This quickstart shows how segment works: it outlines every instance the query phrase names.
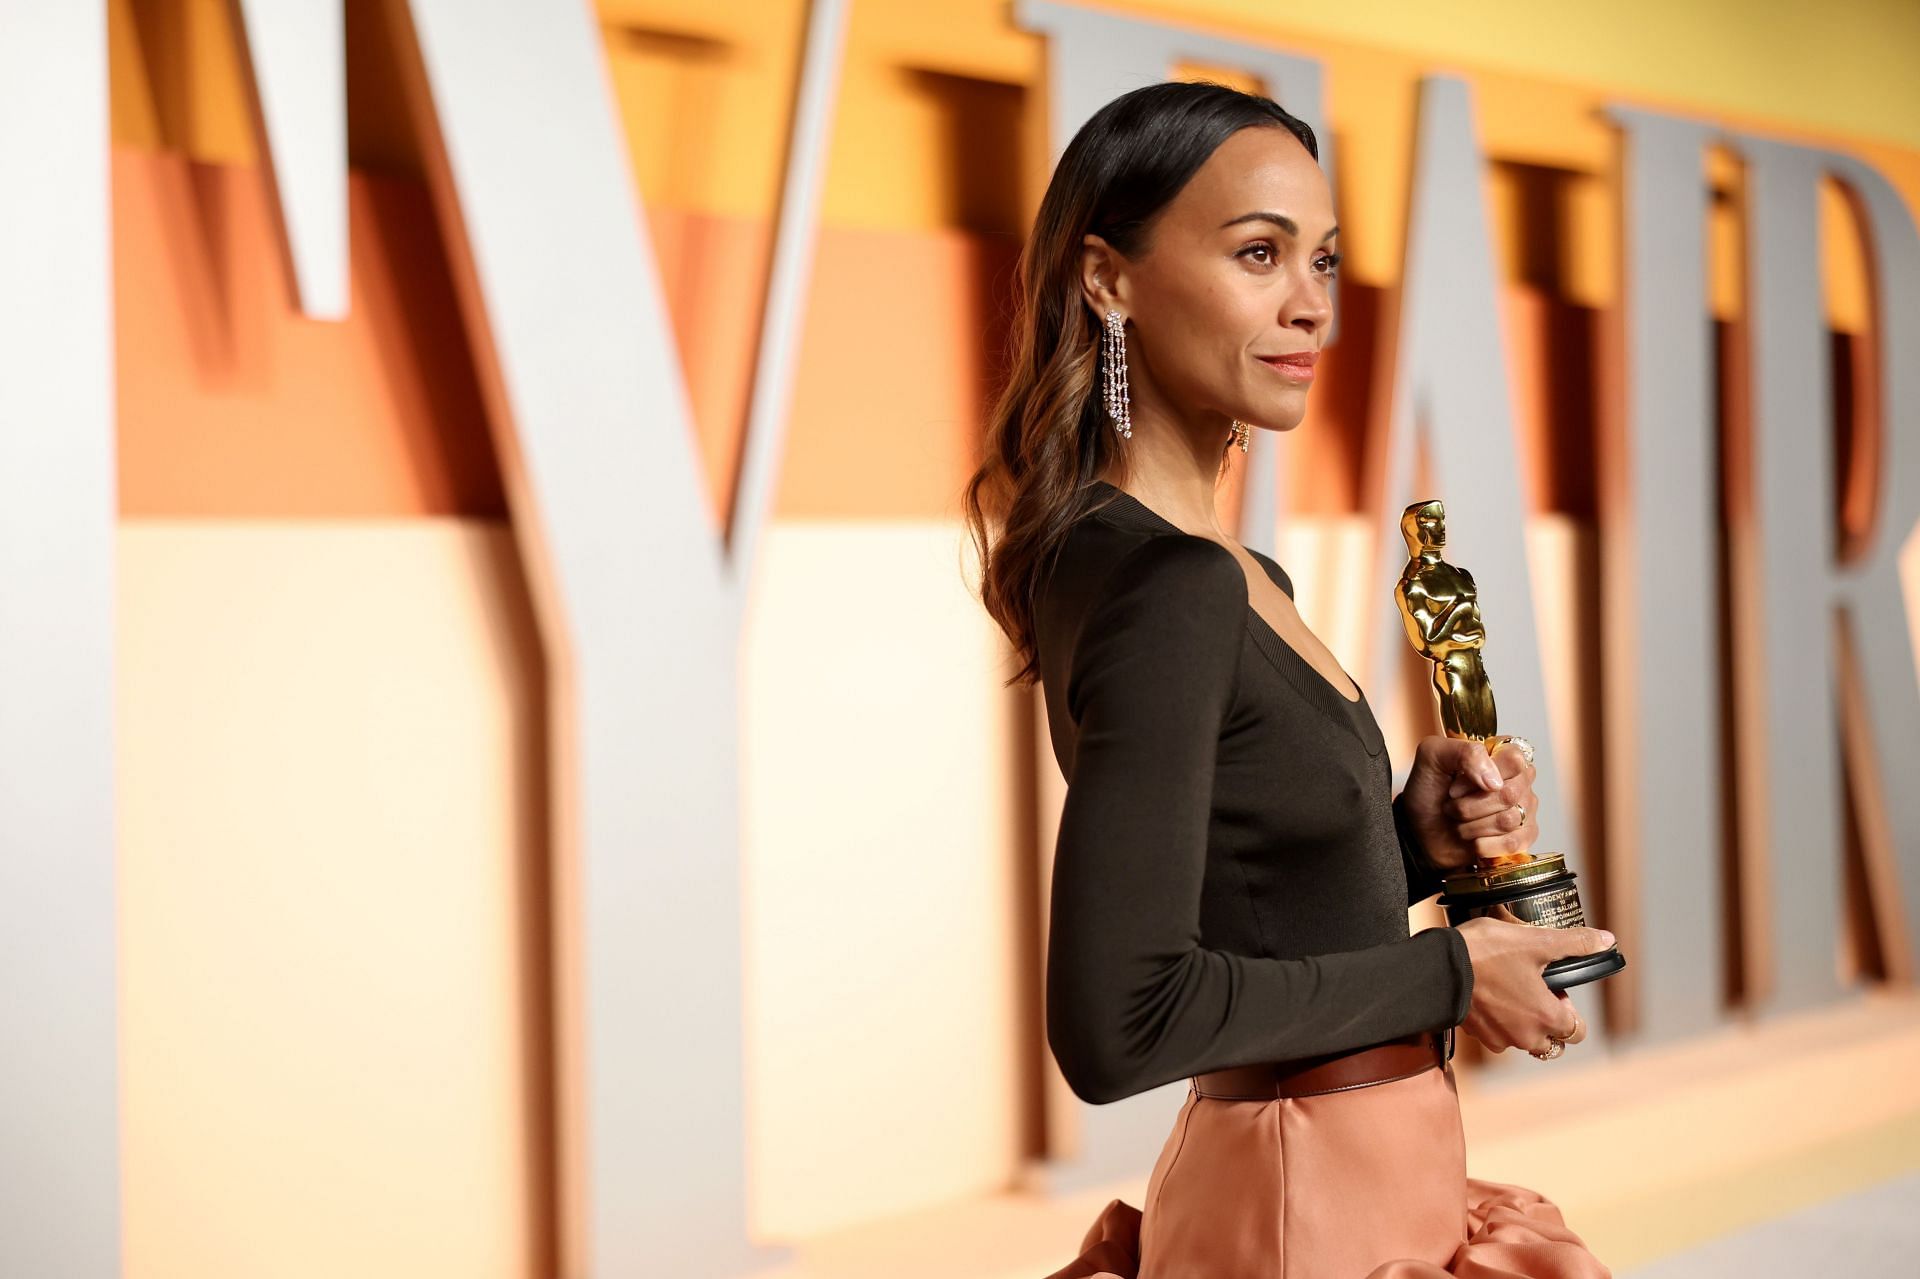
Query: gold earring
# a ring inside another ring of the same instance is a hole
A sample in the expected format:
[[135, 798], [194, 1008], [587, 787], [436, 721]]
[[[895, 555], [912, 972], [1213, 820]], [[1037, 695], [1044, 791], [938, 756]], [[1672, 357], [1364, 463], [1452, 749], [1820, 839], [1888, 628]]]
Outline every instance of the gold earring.
[[1249, 451], [1250, 428], [1247, 424], [1238, 420], [1234, 420], [1232, 425], [1234, 440], [1244, 454]]

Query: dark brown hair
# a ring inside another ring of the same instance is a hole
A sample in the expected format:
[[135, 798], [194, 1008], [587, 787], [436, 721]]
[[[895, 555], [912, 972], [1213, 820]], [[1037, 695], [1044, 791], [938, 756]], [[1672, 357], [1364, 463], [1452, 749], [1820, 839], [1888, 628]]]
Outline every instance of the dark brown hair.
[[1082, 238], [1093, 232], [1127, 257], [1140, 257], [1156, 217], [1227, 138], [1245, 127], [1285, 127], [1318, 160], [1312, 129], [1270, 99], [1211, 82], [1163, 82], [1135, 89], [1106, 104], [1085, 123], [1066, 147], [1052, 175], [1018, 262], [1008, 378], [987, 424], [984, 459], [963, 490], [966, 519], [983, 568], [979, 597], [1012, 642], [1022, 665], [1005, 683], [1033, 684], [1039, 676], [1032, 623], [1035, 597], [1072, 523], [1094, 505], [1091, 485], [1120, 453], [1115, 473], [1125, 475], [1125, 461], [1095, 391], [1100, 325], [1083, 302], [1079, 284]]

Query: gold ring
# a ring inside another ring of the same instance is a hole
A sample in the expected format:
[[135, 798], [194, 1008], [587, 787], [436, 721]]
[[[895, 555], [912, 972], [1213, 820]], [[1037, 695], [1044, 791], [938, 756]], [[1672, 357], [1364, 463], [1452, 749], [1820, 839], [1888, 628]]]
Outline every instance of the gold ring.
[[1535, 1051], [1531, 1054], [1543, 1061], [1555, 1059], [1565, 1051], [1566, 1046], [1564, 1042], [1550, 1037], [1549, 1041], [1550, 1047], [1545, 1051]]

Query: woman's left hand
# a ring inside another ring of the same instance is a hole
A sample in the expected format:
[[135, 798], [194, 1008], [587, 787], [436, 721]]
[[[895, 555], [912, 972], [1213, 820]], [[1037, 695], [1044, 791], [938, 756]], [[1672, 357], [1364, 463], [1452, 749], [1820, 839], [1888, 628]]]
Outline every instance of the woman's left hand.
[[1490, 757], [1480, 741], [1433, 735], [1421, 739], [1402, 794], [1408, 822], [1432, 864], [1443, 873], [1470, 868], [1475, 862], [1529, 849], [1539, 833], [1537, 819], [1538, 799], [1531, 786], [1536, 772], [1519, 747], [1507, 744]]

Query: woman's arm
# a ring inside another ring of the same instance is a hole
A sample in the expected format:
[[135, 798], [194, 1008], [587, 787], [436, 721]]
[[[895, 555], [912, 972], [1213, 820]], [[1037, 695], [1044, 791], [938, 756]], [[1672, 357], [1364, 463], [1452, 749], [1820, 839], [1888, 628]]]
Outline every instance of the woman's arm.
[[1407, 903], [1409, 907], [1442, 891], [1442, 873], [1432, 866], [1413, 828], [1405, 807], [1404, 791], [1396, 795], [1392, 805], [1394, 822], [1400, 846], [1408, 887]]
[[1464, 941], [1453, 928], [1430, 928], [1409, 939], [1363, 949], [1283, 960], [1241, 955], [1201, 946], [1199, 920], [1216, 750], [1236, 679], [1249, 597], [1237, 558], [1219, 544], [1198, 536], [1162, 535], [1142, 543], [1115, 566], [1077, 636], [1064, 700], [1078, 730], [1054, 862], [1046, 979], [1046, 1024], [1049, 1043], [1074, 1093], [1089, 1102], [1105, 1104], [1205, 1070], [1351, 1049], [1463, 1021], [1469, 1006], [1473, 975]]

